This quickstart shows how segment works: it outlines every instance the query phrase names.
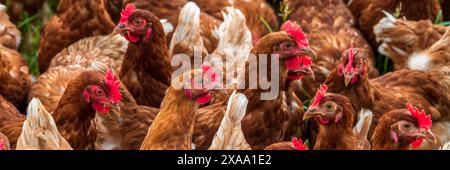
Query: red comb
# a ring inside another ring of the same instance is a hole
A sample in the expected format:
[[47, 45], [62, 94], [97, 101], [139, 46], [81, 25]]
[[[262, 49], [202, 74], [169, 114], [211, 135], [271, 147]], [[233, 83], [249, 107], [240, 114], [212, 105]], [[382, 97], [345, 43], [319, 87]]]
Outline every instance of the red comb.
[[288, 20], [282, 25], [281, 30], [282, 30], [288, 33], [290, 36], [295, 37], [295, 38], [297, 42], [300, 47], [309, 47], [309, 43], [307, 38], [301, 27], [295, 22]]
[[348, 54], [349, 58], [348, 57], [348, 62], [345, 69], [346, 69], [347, 72], [349, 72], [353, 70], [354, 54], [354, 49], [352, 46], [349, 50]]
[[317, 108], [319, 105], [321, 101], [325, 96], [328, 88], [327, 85], [323, 84], [324, 85], [321, 85], [317, 92], [316, 93], [316, 94], [310, 106], [310, 108]]
[[114, 74], [111, 69], [109, 69], [106, 74], [105, 81], [105, 83], [109, 91], [109, 94], [111, 99], [113, 103], [118, 104], [122, 98], [122, 96], [120, 92], [120, 83], [118, 79]]
[[214, 69], [209, 63], [206, 62], [202, 64], [202, 68], [203, 74], [205, 74], [209, 75], [212, 82], [218, 82], [218, 76]]
[[303, 143], [303, 141], [299, 138], [293, 138], [292, 143], [293, 147], [297, 150], [308, 150], [308, 149], [305, 143]]
[[135, 10], [136, 9], [134, 4], [130, 4], [132, 3], [129, 4], [128, 3], [121, 13], [120, 23], [122, 24], [126, 24], [128, 20], [128, 19]]
[[424, 110], [420, 111], [417, 109], [419, 108], [413, 107], [409, 102], [406, 106], [412, 116], [417, 119], [419, 127], [428, 130], [431, 128], [432, 123], [431, 116], [426, 114]]

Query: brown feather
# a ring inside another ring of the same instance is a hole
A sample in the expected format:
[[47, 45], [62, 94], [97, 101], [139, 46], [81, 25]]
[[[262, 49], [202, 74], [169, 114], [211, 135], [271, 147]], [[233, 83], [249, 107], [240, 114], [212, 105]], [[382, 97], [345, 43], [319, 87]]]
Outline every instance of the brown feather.
[[[178, 20], [180, 11], [183, 7], [188, 1], [186, 0], [166, 0], [162, 1], [156, 0], [126, 0], [125, 3], [131, 3], [135, 4], [137, 9], [142, 9], [149, 10], [161, 19], [166, 19], [175, 27], [177, 27]], [[217, 46], [218, 38], [214, 34], [214, 28], [219, 27], [220, 21], [214, 17], [209, 15], [205, 13], [201, 13], [200, 17], [201, 21], [201, 31], [204, 43], [204, 45], [208, 52], [212, 53]], [[171, 40], [172, 34], [169, 34], [167, 39]]]
[[56, 16], [52, 17], [50, 21], [46, 24], [41, 32], [39, 44], [38, 59], [40, 71], [43, 72], [47, 69], [53, 57], [63, 49], [83, 38], [99, 35], [106, 35], [112, 32], [115, 26], [106, 8], [106, 4], [105, 0], [60, 0], [59, 3]]
[[[134, 43], [129, 43], [122, 66], [120, 73], [120, 78], [125, 85], [136, 100], [139, 105], [143, 105], [155, 107], [159, 107], [165, 95], [164, 93], [170, 83], [172, 68], [170, 62], [171, 56], [170, 56], [166, 38], [163, 28], [158, 17], [147, 11], [141, 10], [137, 10], [140, 14], [138, 15], [143, 15], [152, 22], [152, 36], [148, 39]], [[157, 67], [159, 69], [148, 69]], [[129, 18], [129, 20], [133, 20], [133, 18]]]
[[31, 82], [31, 76], [29, 72], [29, 69], [21, 55], [15, 50], [0, 46], [0, 94], [7, 100], [13, 103], [16, 107], [20, 109], [26, 107], [26, 97], [29, 91]]

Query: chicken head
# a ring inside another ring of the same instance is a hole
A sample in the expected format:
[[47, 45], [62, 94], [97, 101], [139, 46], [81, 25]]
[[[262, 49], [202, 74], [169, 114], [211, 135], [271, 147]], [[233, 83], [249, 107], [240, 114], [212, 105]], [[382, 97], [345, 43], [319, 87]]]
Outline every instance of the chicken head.
[[104, 85], [89, 85], [85, 88], [83, 92], [83, 96], [86, 102], [91, 103], [92, 103], [93, 108], [98, 112], [102, 113], [107, 114], [111, 109], [118, 110], [118, 105], [122, 98], [120, 91], [120, 83], [116, 75], [114, 75], [112, 71], [108, 70], [105, 77]]
[[343, 56], [342, 57], [338, 66], [338, 74], [344, 78], [344, 82], [346, 86], [352, 85], [357, 83], [360, 78], [367, 76], [366, 71], [366, 67], [367, 59], [364, 55], [361, 49], [353, 48], [351, 48], [346, 51], [345, 51]]

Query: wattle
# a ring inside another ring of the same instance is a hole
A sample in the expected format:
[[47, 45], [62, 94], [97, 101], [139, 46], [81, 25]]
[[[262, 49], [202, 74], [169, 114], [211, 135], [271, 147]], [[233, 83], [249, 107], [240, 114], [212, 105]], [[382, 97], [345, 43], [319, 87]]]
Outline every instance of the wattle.
[[111, 108], [102, 104], [98, 103], [93, 103], [92, 105], [94, 109], [98, 112], [102, 113], [106, 115], [110, 110]]
[[410, 143], [413, 149], [415, 149], [419, 147], [422, 143], [424, 139], [422, 138], [420, 138]]
[[125, 39], [129, 41], [130, 42], [135, 43], [139, 41], [139, 37], [129, 33], [124, 35]]
[[202, 105], [206, 104], [212, 100], [213, 96], [211, 94], [208, 94], [201, 96], [197, 98], [196, 102], [201, 105]]
[[318, 120], [320, 124], [325, 125], [329, 124], [329, 120], [321, 117], [316, 117], [316, 120]]

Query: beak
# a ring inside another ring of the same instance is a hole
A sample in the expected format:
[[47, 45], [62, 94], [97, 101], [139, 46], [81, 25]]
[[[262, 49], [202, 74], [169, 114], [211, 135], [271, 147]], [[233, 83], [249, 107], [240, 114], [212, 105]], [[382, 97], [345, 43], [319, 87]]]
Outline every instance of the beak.
[[122, 34], [126, 31], [128, 30], [126, 26], [126, 24], [119, 23], [115, 28], [113, 31], [113, 34]]
[[113, 104], [112, 106], [111, 104], [111, 109], [110, 113], [113, 118], [115, 118], [115, 120], [119, 120], [120, 119], [122, 115], [122, 110], [121, 112], [120, 108], [118, 104]]
[[353, 77], [348, 76], [344, 76], [344, 77], [345, 86], [348, 87], [348, 86], [353, 78]]
[[435, 136], [431, 131], [432, 130], [423, 130], [422, 132], [424, 135], [426, 140], [427, 140], [431, 142], [434, 144], [438, 143], [437, 142], [437, 140]]
[[310, 58], [314, 61], [317, 61], [317, 57], [318, 58], [316, 54], [312, 49], [308, 47], [305, 47], [301, 49], [301, 54], [298, 56], [306, 55], [310, 57], [312, 57]]
[[316, 109], [309, 109], [308, 112], [307, 110], [303, 116], [303, 120], [307, 120], [312, 118], [318, 115], [323, 115], [323, 116], [325, 115], [321, 113], [316, 111]]

